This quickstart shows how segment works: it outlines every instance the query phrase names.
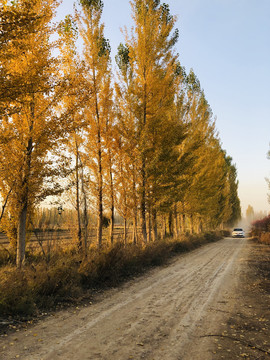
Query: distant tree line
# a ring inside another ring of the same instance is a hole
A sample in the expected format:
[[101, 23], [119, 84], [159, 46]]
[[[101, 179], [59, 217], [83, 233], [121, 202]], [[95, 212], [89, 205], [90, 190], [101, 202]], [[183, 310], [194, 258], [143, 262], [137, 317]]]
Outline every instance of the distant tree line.
[[[127, 235], [127, 223], [132, 224], [132, 242], [156, 241], [166, 233], [176, 236], [186, 231], [187, 222], [191, 232], [199, 232], [232, 224], [240, 217], [240, 204], [237, 191], [238, 185], [236, 168], [231, 159], [222, 148], [216, 129], [212, 111], [198, 79], [192, 69], [188, 74], [181, 65], [175, 47], [180, 33], [175, 28], [176, 18], [170, 12], [169, 6], [157, 0], [132, 0], [131, 4], [134, 27], [131, 31], [125, 30], [125, 42], [119, 45], [116, 60], [118, 68], [117, 75], [113, 74], [109, 40], [104, 37], [104, 25], [101, 21], [103, 2], [99, 0], [80, 0], [74, 14], [68, 16], [58, 24], [53, 23], [58, 4], [58, 0], [17, 0], [1, 2], [0, 10], [0, 192], [2, 200], [1, 227], [17, 243], [17, 267], [21, 267], [24, 261], [26, 230], [31, 226], [35, 211], [40, 203], [50, 195], [59, 195], [67, 197], [76, 211], [76, 220], [78, 248], [86, 252], [90, 214], [96, 214], [97, 245], [102, 246], [104, 213], [109, 217], [109, 242], [114, 243], [115, 213], [122, 215], [124, 227], [124, 242]], [[79, 52], [75, 44], [79, 36], [83, 41], [83, 50]]]

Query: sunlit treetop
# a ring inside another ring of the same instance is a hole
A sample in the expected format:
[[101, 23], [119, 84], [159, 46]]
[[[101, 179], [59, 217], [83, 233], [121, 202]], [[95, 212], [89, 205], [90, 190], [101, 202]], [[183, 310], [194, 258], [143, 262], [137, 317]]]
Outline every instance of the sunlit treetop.
[[187, 77], [187, 84], [190, 91], [195, 92], [200, 92], [201, 88], [200, 82], [196, 75], [195, 74], [193, 70], [194, 69], [191, 69]]
[[61, 31], [61, 33], [70, 33], [77, 36], [78, 32], [78, 27], [77, 29], [76, 23], [72, 18], [70, 15], [67, 15], [64, 20], [59, 23], [59, 28]]
[[170, 9], [168, 4], [163, 3], [161, 6], [161, 11], [162, 9], [161, 14], [162, 20], [166, 19], [166, 23], [169, 23], [172, 19], [173, 21], [173, 17], [170, 13]]
[[137, 13], [139, 14], [143, 11], [142, 10], [150, 11], [149, 10], [151, 7], [153, 10], [157, 9], [160, 4], [160, 0], [155, 0], [147, 1], [147, 2], [144, 0], [140, 0], [136, 2], [135, 7]]
[[98, 45], [99, 45], [99, 52], [98, 54], [100, 57], [105, 56], [109, 56], [111, 51], [111, 47], [109, 41], [109, 40], [104, 37], [100, 37]]
[[128, 67], [130, 61], [129, 54], [129, 49], [127, 44], [123, 44], [121, 42], [120, 45], [118, 47], [118, 52], [116, 56], [115, 57], [116, 63], [118, 66], [120, 70], [124, 70], [123, 69]]
[[102, 0], [79, 0], [80, 5], [81, 5], [88, 8], [94, 7], [97, 10], [102, 10], [104, 6], [104, 4]]
[[175, 66], [175, 74], [176, 76], [180, 76], [183, 80], [186, 80], [186, 76], [187, 78], [185, 67], [181, 66], [180, 61], [176, 61]]

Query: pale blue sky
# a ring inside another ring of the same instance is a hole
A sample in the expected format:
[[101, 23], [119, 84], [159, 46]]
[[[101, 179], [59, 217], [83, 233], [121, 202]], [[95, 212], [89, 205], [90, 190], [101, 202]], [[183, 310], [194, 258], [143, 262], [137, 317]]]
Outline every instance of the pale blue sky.
[[[223, 147], [232, 158], [237, 167], [239, 183], [239, 195], [244, 216], [249, 203], [257, 211], [270, 211], [270, 205], [267, 200], [268, 187], [265, 178], [270, 176], [270, 162], [267, 158], [270, 140], [270, 0], [164, 0], [170, 7], [172, 15], [178, 15], [177, 26], [180, 32], [180, 37], [176, 48], [182, 64], [188, 72], [192, 67], [200, 81], [213, 112], [217, 118], [216, 125]], [[128, 0], [104, 0], [103, 21], [105, 25], [105, 35], [110, 40], [112, 51], [113, 60], [119, 43], [124, 41], [120, 28], [126, 26], [130, 28], [132, 24], [130, 5]], [[59, 17], [63, 17], [68, 13], [73, 13], [73, 0], [63, 0], [59, 10]]]

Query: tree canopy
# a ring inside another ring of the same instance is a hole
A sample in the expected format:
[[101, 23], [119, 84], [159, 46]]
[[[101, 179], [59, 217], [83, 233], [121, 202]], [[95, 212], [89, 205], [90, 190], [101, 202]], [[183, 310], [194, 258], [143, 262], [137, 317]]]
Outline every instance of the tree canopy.
[[[76, 206], [78, 218], [78, 236], [81, 242], [81, 227], [85, 228], [87, 239], [88, 214], [89, 209], [96, 215], [97, 242], [101, 248], [104, 241], [102, 229], [106, 213], [110, 216], [110, 241], [113, 242], [115, 211], [123, 217], [125, 224], [125, 242], [128, 222], [133, 226], [132, 242], [157, 240], [168, 232], [173, 236], [186, 231], [196, 232], [232, 225], [241, 215], [238, 193], [237, 169], [222, 147], [215, 126], [215, 119], [199, 80], [192, 69], [188, 73], [181, 65], [175, 46], [179, 37], [179, 31], [175, 27], [177, 18], [172, 15], [169, 6], [156, 0], [131, 0], [131, 9], [134, 26], [130, 32], [125, 31], [125, 42], [120, 44], [115, 58], [118, 68], [115, 76], [111, 64], [111, 50], [109, 40], [104, 37], [104, 25], [101, 20], [104, 3], [100, 0], [79, 0], [75, 13], [56, 25], [52, 24], [59, 1], [55, 0], [18, 0], [13, 2], [6, 2], [0, 6], [0, 191], [3, 202], [1, 217], [1, 227], [17, 245], [17, 266], [22, 266], [24, 259], [26, 231], [30, 222], [32, 213], [39, 203], [49, 195], [76, 188]], [[76, 41], [79, 36], [82, 40], [83, 47], [82, 55], [77, 51]], [[60, 187], [58, 179], [65, 176], [65, 186]], [[82, 204], [85, 212], [82, 218]]]

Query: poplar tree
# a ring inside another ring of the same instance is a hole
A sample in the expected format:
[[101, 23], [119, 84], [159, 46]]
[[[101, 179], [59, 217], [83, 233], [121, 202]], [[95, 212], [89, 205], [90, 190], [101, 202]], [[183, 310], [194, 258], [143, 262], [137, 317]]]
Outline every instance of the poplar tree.
[[191, 225], [191, 231], [193, 231], [195, 218], [200, 218], [204, 216], [205, 208], [210, 215], [211, 209], [211, 198], [213, 203], [213, 194], [215, 194], [214, 178], [217, 169], [220, 149], [216, 136], [215, 124], [212, 118], [212, 111], [201, 88], [199, 82], [192, 69], [186, 79], [187, 110], [185, 114], [185, 121], [187, 125], [187, 134], [180, 150], [182, 158], [188, 163], [188, 167], [184, 168], [186, 186], [183, 195], [181, 207], [185, 214], [189, 216]]
[[[118, 76], [118, 80], [115, 84], [116, 96], [117, 135], [116, 139], [117, 149], [117, 162], [116, 169], [117, 173], [116, 182], [117, 190], [122, 198], [129, 198], [128, 204], [123, 208], [122, 204], [118, 200], [116, 209], [124, 215], [126, 213], [125, 208], [129, 207], [131, 211], [130, 217], [132, 217], [133, 229], [132, 239], [133, 243], [137, 243], [138, 239], [137, 227], [138, 225], [138, 202], [139, 167], [138, 160], [140, 156], [138, 145], [139, 144], [137, 126], [138, 128], [138, 122], [135, 113], [136, 98], [132, 90], [133, 78], [133, 74], [130, 62], [128, 45], [120, 44], [118, 48], [118, 53], [116, 57], [116, 62], [119, 69]], [[123, 167], [125, 167], [126, 177], [122, 176], [123, 172]]]
[[230, 211], [226, 219], [224, 219], [224, 223], [228, 226], [233, 226], [240, 218], [241, 220], [241, 209], [240, 202], [238, 194], [238, 189], [237, 170], [235, 164], [232, 163], [232, 159], [230, 156], [226, 156], [226, 154], [224, 154], [227, 167], [227, 180], [229, 188], [229, 203]]
[[[85, 138], [84, 130], [86, 126], [86, 122], [82, 115], [82, 105], [91, 94], [91, 90], [86, 87], [84, 83], [83, 73], [84, 69], [83, 65], [78, 56], [76, 46], [76, 42], [78, 35], [77, 27], [74, 19], [69, 14], [59, 25], [60, 44], [61, 60], [61, 67], [66, 83], [66, 90], [61, 102], [61, 111], [64, 115], [68, 123], [69, 131], [65, 139], [68, 152], [75, 164], [72, 166], [73, 173], [71, 176], [72, 181], [75, 185], [75, 201], [73, 204], [77, 213], [77, 238], [79, 250], [86, 251], [87, 239], [87, 229], [88, 221], [86, 193], [85, 174], [84, 149], [83, 145]], [[82, 217], [82, 207], [84, 208]]]
[[[235, 210], [233, 217], [238, 213], [239, 200], [236, 194], [237, 182], [235, 171], [226, 157], [222, 148], [216, 132], [212, 111], [201, 88], [200, 83], [192, 69], [186, 79], [186, 109], [184, 117], [188, 127], [187, 136], [181, 148], [181, 157], [187, 159], [189, 164], [185, 171], [186, 175], [186, 188], [181, 203], [181, 211], [189, 215], [191, 226], [191, 232], [195, 229], [195, 222], [199, 223], [198, 226], [200, 232], [204, 227], [215, 228], [228, 220], [232, 214], [233, 206]], [[234, 205], [232, 197], [236, 195]]]
[[[15, 14], [20, 21], [11, 33], [12, 39], [6, 43], [6, 50], [9, 55], [8, 60], [3, 63], [3, 68], [6, 73], [6, 79], [14, 79], [15, 88], [20, 89], [7, 99], [8, 111], [0, 118], [1, 158], [1, 167], [0, 190], [3, 197], [10, 191], [9, 214], [17, 226], [17, 267], [20, 268], [24, 262], [27, 215], [34, 205], [50, 194], [58, 191], [57, 187], [52, 181], [52, 177], [56, 174], [56, 170], [51, 160], [47, 157], [49, 151], [55, 147], [62, 131], [63, 127], [60, 122], [60, 117], [53, 113], [53, 109], [61, 94], [58, 72], [58, 62], [52, 55], [53, 45], [50, 41], [50, 36], [55, 32], [50, 23], [58, 5], [58, 0], [19, 0], [7, 4], [1, 8], [5, 15], [9, 13]], [[1, 19], [3, 27], [8, 27], [9, 16], [5, 16]], [[15, 37], [18, 30], [19, 37]]]
[[165, 123], [169, 124], [170, 118], [170, 107], [172, 104], [175, 91], [174, 77], [177, 57], [173, 51], [174, 46], [178, 38], [178, 31], [173, 29], [176, 21], [175, 17], [171, 16], [168, 5], [152, 0], [133, 0], [131, 2], [133, 19], [135, 23], [134, 30], [130, 37], [126, 36], [126, 48], [122, 47], [122, 71], [125, 71], [124, 67], [126, 59], [128, 55], [129, 69], [128, 69], [130, 76], [125, 76], [127, 90], [133, 102], [131, 109], [136, 122], [135, 126], [137, 145], [137, 149], [139, 156], [137, 161], [139, 169], [139, 184], [141, 225], [143, 240], [147, 242], [147, 228], [146, 224], [147, 208], [147, 203], [149, 204], [151, 184], [150, 177], [150, 160], [153, 156], [156, 150], [155, 142], [157, 133], [165, 129]]
[[104, 207], [104, 166], [106, 130], [108, 127], [108, 122], [111, 117], [112, 103], [112, 96], [110, 60], [110, 46], [108, 41], [104, 36], [104, 24], [101, 23], [101, 17], [104, 3], [100, 0], [81, 0], [82, 9], [82, 13], [77, 12], [77, 19], [80, 33], [84, 42], [83, 59], [85, 66], [85, 80], [84, 84], [92, 91], [92, 95], [85, 101], [83, 110], [85, 119], [87, 123], [87, 142], [86, 147], [88, 154], [88, 164], [91, 174], [93, 194], [96, 199], [97, 215], [97, 240], [99, 247], [102, 245], [102, 227]]
[[109, 239], [110, 243], [113, 244], [114, 240], [115, 213], [115, 207], [116, 189], [115, 180], [117, 176], [115, 166], [117, 160], [116, 156], [117, 148], [116, 142], [117, 132], [116, 128], [113, 124], [113, 117], [115, 113], [111, 112], [110, 117], [109, 115], [106, 122], [105, 137], [105, 142], [107, 151], [105, 153], [105, 202], [107, 199], [108, 206], [110, 210], [110, 216]]

